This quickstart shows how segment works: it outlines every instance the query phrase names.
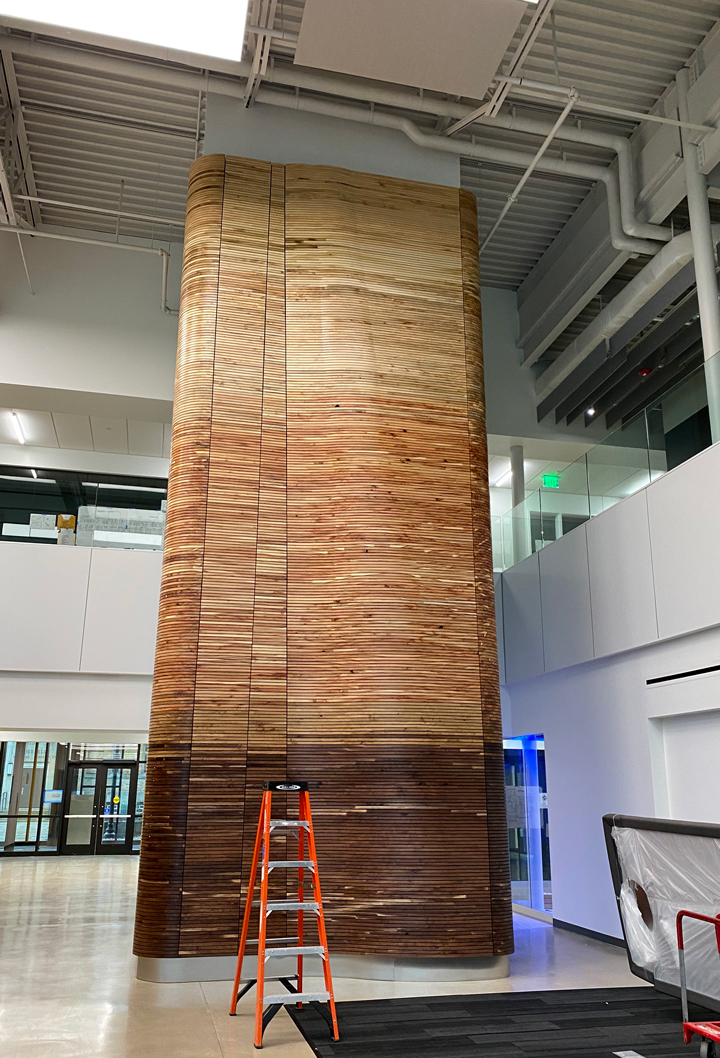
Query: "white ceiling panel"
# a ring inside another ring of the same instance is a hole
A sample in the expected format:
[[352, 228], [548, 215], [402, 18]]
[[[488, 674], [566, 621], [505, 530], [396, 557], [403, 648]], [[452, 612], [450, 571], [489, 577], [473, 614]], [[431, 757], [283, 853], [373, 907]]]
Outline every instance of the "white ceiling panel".
[[0, 409], [0, 443], [13, 444], [20, 444], [12, 419], [12, 411], [9, 409]]
[[64, 449], [83, 451], [92, 451], [94, 447], [89, 415], [53, 412], [53, 420], [60, 447]]
[[127, 424], [128, 438], [128, 450], [130, 455], [156, 456], [161, 457], [163, 453], [163, 423], [133, 421], [129, 420]]
[[306, 0], [295, 57], [296, 64], [479, 99], [487, 89], [528, 6], [520, 0], [398, 0]]
[[20, 422], [26, 444], [41, 447], [59, 447], [51, 413], [46, 411], [33, 411], [16, 409], [16, 413]]
[[115, 453], [128, 454], [128, 420], [95, 416], [91, 416], [90, 420], [93, 440], [93, 446], [96, 451]]

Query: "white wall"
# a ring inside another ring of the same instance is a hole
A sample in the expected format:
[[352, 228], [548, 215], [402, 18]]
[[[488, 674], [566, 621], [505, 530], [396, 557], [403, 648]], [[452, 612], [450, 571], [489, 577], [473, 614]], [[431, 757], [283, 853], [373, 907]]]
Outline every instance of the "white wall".
[[[539, 587], [514, 588], [528, 560], [502, 574], [512, 585], [512, 610], [505, 610], [505, 662], [509, 680], [529, 677], [557, 669], [720, 624], [720, 568], [717, 526], [720, 521], [720, 445], [714, 445], [627, 499], [621, 501], [539, 553]], [[537, 605], [537, 595], [542, 596], [542, 610]]]
[[36, 739], [50, 741], [63, 740], [133, 742], [147, 741], [152, 685], [152, 676], [106, 675], [87, 675], [48, 673], [0, 673], [0, 740], [11, 739], [21, 740]]
[[54, 546], [6, 542], [0, 544], [0, 582], [3, 604], [0, 608], [0, 729], [147, 730], [153, 669], [162, 556], [159, 552]]
[[260, 159], [280, 164], [295, 163], [330, 165], [370, 173], [459, 187], [460, 183], [460, 158], [419, 147], [400, 132], [341, 119], [301, 112], [259, 103], [247, 110], [240, 100], [210, 93], [207, 102], [204, 154], [218, 153]]
[[[556, 426], [550, 418], [538, 424], [534, 386], [535, 375], [532, 369], [522, 365], [522, 352], [518, 346], [519, 323], [516, 292], [481, 286], [483, 350], [488, 434], [559, 440], [576, 439], [590, 445], [606, 435], [600, 421], [586, 429], [582, 424], [571, 427]], [[482, 258], [480, 264], [482, 280]]]
[[503, 642], [506, 679], [505, 735], [541, 733], [545, 735], [554, 915], [561, 920], [618, 937], [621, 933], [607, 862], [601, 819], [604, 813], [720, 820], [720, 673], [681, 675], [720, 663], [720, 553], [717, 526], [720, 521], [720, 445], [716, 445], [502, 575]]
[[[157, 256], [39, 238], [24, 240], [23, 245], [35, 294], [30, 294], [16, 240], [6, 235], [0, 246], [0, 383], [173, 400], [178, 317], [166, 315], [160, 309], [162, 263]], [[170, 299], [173, 308], [178, 308], [181, 246], [172, 247]]]
[[[601, 818], [605, 813], [686, 818], [690, 807], [704, 818], [717, 819], [717, 762], [720, 758], [720, 724], [715, 720], [720, 699], [720, 676], [692, 677], [669, 684], [647, 686], [647, 680], [716, 663], [720, 655], [720, 630], [714, 629], [624, 654], [560, 670], [505, 688], [510, 700], [510, 720], [505, 736], [544, 733], [547, 771], [550, 844], [554, 915], [559, 919], [619, 938], [621, 931], [607, 861]], [[668, 716], [682, 715], [694, 726], [684, 745], [671, 741], [669, 766], [665, 758], [665, 741]], [[691, 737], [695, 746], [700, 729], [707, 740], [703, 758], [693, 761], [686, 750]], [[677, 795], [694, 771], [697, 777], [684, 798]], [[709, 761], [714, 762], [714, 773], [705, 781]], [[711, 713], [714, 720], [702, 723], [702, 713]]]

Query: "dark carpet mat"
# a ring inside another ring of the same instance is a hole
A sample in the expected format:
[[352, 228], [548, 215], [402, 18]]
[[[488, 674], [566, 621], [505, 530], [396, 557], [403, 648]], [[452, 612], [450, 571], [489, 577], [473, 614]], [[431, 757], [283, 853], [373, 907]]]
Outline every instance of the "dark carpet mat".
[[[531, 1055], [546, 1058], [612, 1058], [614, 1052], [634, 1051], [645, 1058], [699, 1058], [699, 1039], [687, 1047], [682, 1040], [680, 1001], [647, 987], [500, 993], [337, 1003], [341, 1041], [331, 1041], [326, 1021], [313, 1008], [287, 1008], [300, 1030], [319, 1058], [505, 1058], [524, 1058]], [[720, 1020], [719, 1016], [692, 1006], [691, 1018]]]

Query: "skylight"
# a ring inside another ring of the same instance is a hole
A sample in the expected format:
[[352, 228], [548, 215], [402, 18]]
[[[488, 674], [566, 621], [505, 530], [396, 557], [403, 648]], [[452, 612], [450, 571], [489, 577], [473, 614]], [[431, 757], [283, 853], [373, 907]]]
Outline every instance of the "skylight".
[[124, 0], [120, 2], [99, 2], [95, 0], [0, 0], [0, 20], [3, 16], [114, 37], [146, 44], [237, 61], [241, 60], [248, 0], [203, 0], [202, 5], [183, 0], [171, 5], [165, 0]]

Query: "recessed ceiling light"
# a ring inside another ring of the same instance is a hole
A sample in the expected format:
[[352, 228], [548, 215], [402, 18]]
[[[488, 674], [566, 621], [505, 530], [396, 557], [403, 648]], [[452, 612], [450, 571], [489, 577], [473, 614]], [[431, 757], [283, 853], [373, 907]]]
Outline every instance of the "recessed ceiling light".
[[592, 407], [587, 409], [586, 413], [589, 417], [593, 417], [595, 415], [595, 411], [594, 407]]
[[122, 4], [100, 3], [94, 0], [19, 0], [0, 0], [0, 14], [27, 21], [39, 22], [198, 54], [241, 61], [247, 11], [247, 0], [204, 0], [201, 7], [183, 0], [171, 6], [164, 0], [123, 0]]
[[19, 417], [15, 411], [11, 411], [11, 422], [19, 443], [24, 445], [26, 443]]

